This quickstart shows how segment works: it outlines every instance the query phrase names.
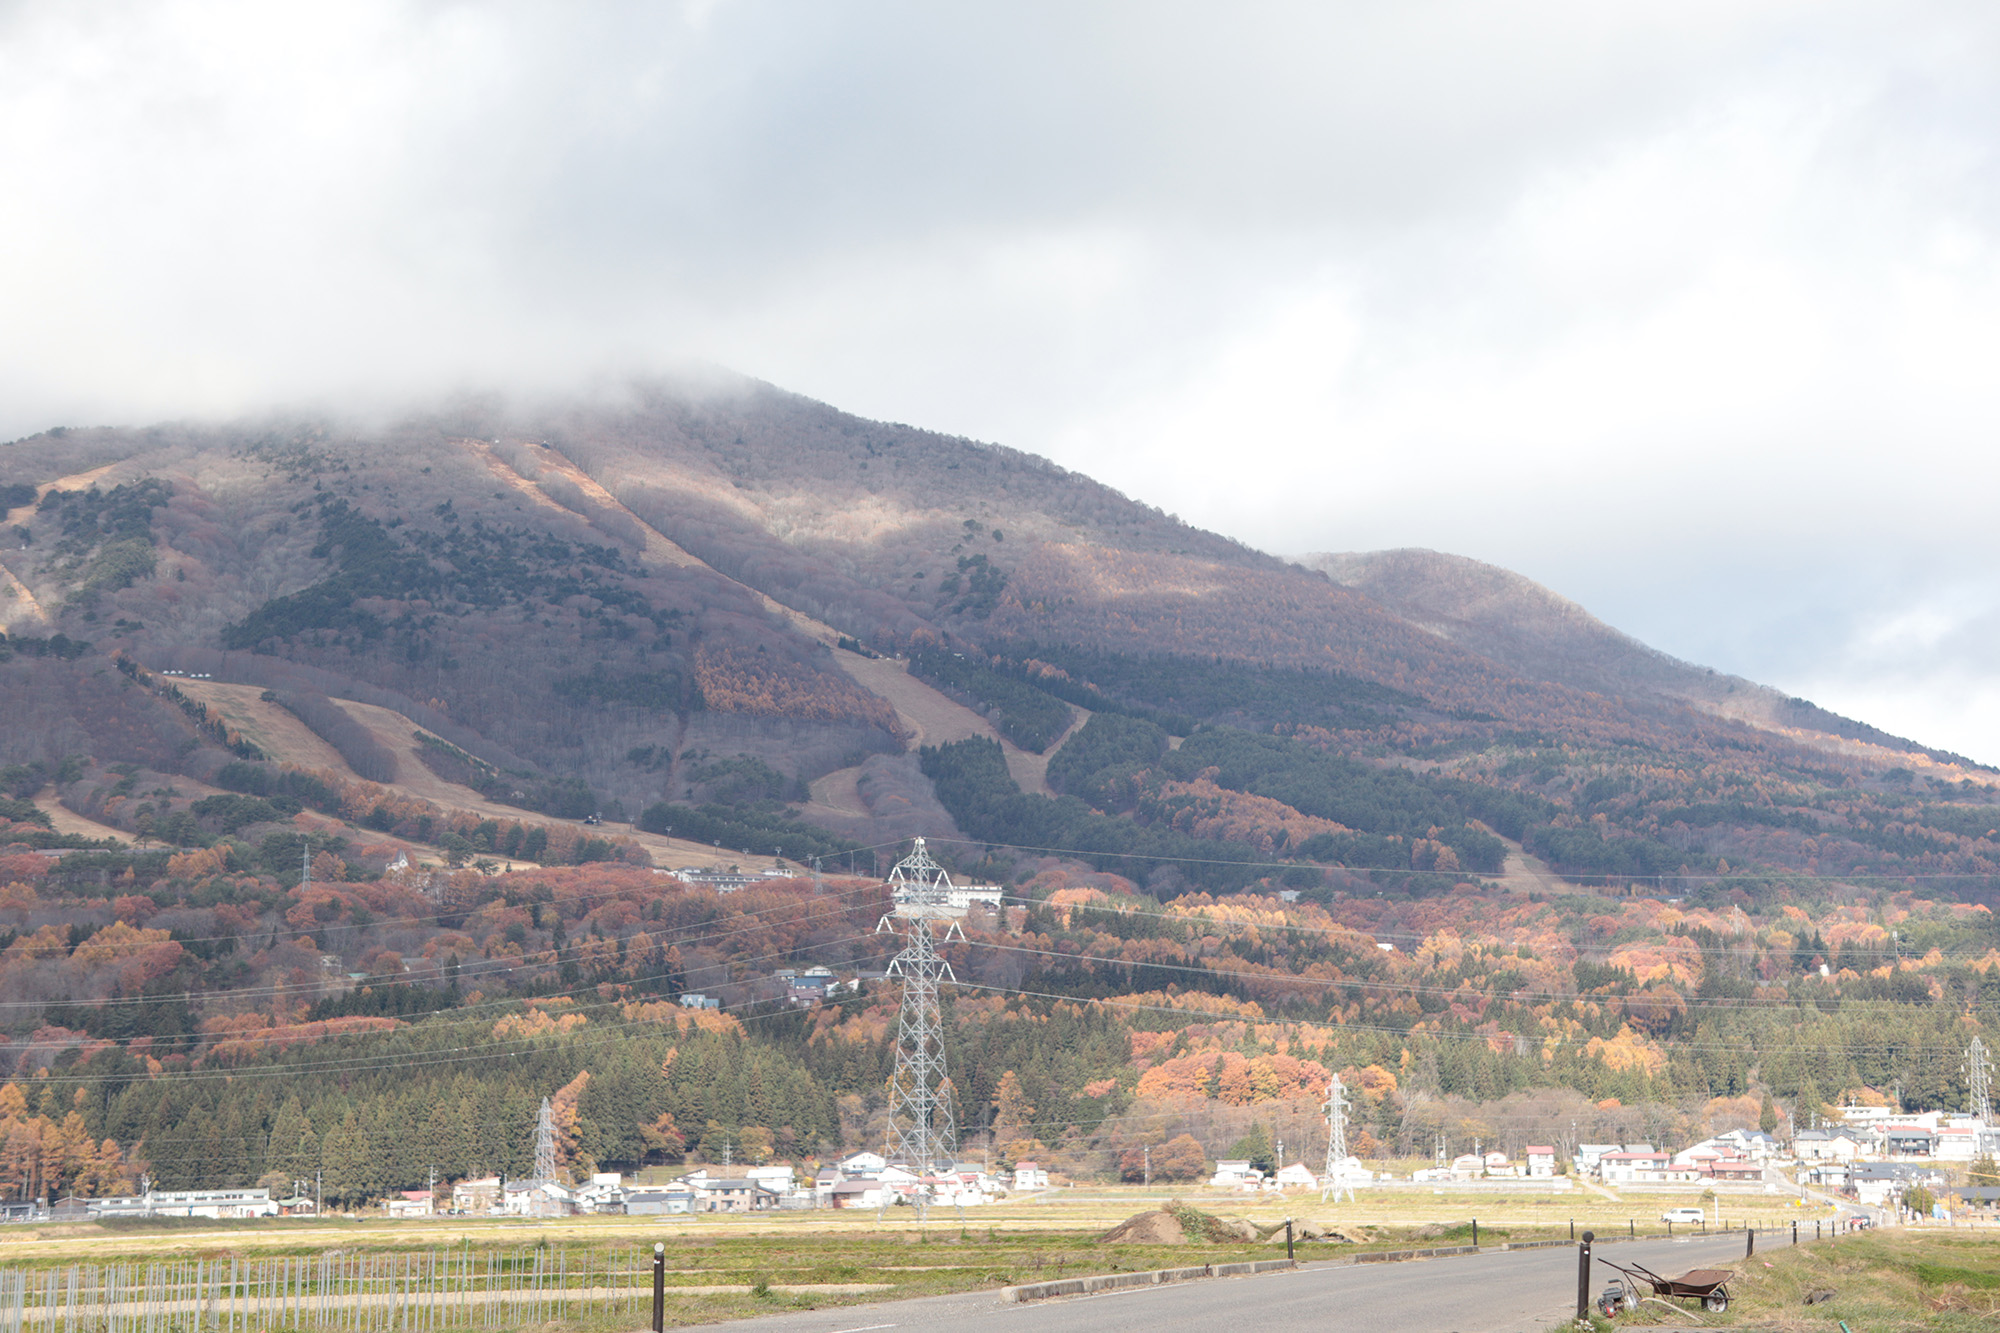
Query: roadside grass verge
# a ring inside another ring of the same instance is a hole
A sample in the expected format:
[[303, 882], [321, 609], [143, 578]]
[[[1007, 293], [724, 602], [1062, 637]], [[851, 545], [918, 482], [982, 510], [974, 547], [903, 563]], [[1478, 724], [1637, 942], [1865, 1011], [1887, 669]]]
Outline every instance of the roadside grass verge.
[[[1941, 1231], [1877, 1232], [1767, 1251], [1712, 1266], [1733, 1268], [1736, 1274], [1727, 1285], [1732, 1301], [1726, 1314], [1709, 1314], [1692, 1301], [1671, 1301], [1678, 1312], [1648, 1302], [1608, 1323], [1592, 1314], [1597, 1327], [1699, 1326], [1736, 1327], [1794, 1333], [1838, 1331], [1842, 1320], [1855, 1333], [1991, 1333], [2000, 1326], [2000, 1241], [1986, 1233]], [[1616, 1274], [1600, 1266], [1593, 1274], [1592, 1300]], [[1833, 1291], [1832, 1297], [1808, 1306], [1806, 1296], [1816, 1291]]]

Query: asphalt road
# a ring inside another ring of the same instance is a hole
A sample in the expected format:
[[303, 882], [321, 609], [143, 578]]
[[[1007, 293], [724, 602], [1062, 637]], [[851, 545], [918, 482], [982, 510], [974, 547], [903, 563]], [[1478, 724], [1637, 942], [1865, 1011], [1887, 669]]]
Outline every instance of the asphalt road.
[[[1002, 1304], [986, 1292], [755, 1318], [704, 1327], [741, 1333], [1019, 1333], [1056, 1328], [1068, 1333], [1162, 1333], [1166, 1330], [1195, 1329], [1250, 1333], [1318, 1333], [1349, 1329], [1385, 1333], [1542, 1333], [1574, 1312], [1578, 1257], [1573, 1247], [1550, 1248], [1383, 1264], [1310, 1263], [1299, 1269], [1241, 1278], [1224, 1278], [1019, 1304]], [[1741, 1268], [1745, 1241], [1741, 1234], [1685, 1240], [1621, 1242], [1599, 1246], [1599, 1253], [1621, 1262], [1636, 1262], [1669, 1277], [1696, 1267]], [[1617, 1273], [1594, 1262], [1591, 1284], [1592, 1299]], [[1780, 1243], [1774, 1232], [1763, 1243]]]

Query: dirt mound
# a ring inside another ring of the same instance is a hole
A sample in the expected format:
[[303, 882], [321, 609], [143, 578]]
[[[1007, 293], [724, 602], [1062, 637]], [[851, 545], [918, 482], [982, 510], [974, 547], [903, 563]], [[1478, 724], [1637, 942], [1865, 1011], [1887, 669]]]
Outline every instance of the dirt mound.
[[1228, 1239], [1255, 1242], [1263, 1239], [1264, 1233], [1257, 1225], [1245, 1219], [1220, 1219], [1217, 1225]]
[[1164, 1208], [1139, 1213], [1116, 1226], [1101, 1237], [1101, 1243], [1160, 1245], [1181, 1245], [1187, 1243], [1187, 1238], [1179, 1221], [1173, 1213]]
[[1296, 1229], [1298, 1239], [1309, 1241], [1324, 1241], [1348, 1244], [1366, 1243], [1374, 1238], [1370, 1229], [1364, 1227], [1344, 1226], [1333, 1223], [1307, 1220], [1298, 1223]]

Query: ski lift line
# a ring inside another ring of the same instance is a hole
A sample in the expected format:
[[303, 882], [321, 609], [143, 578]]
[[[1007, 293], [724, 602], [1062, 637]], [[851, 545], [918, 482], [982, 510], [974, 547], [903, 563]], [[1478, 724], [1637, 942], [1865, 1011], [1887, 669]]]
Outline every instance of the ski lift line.
[[[1378, 942], [1387, 939], [1421, 942], [1436, 935], [1408, 931], [1374, 930], [1339, 925], [1325, 927], [1285, 922], [1223, 920], [1202, 914], [1209, 908], [1192, 908], [1183, 913], [1157, 912], [1135, 908], [1080, 902], [1056, 910], [1092, 912], [1108, 916], [1135, 916], [1223, 929], [1248, 930], [1277, 930], [1333, 936], [1357, 936]], [[1852, 944], [1831, 949], [1834, 955], [1851, 952], [1872, 958], [1910, 958], [1917, 961], [1928, 955], [1871, 945]], [[1679, 952], [1692, 951], [1702, 956], [1734, 957], [1739, 951], [1733, 947], [1705, 948], [1690, 941]], [[1511, 941], [1462, 936], [1467, 947], [1515, 947], [1530, 940]], [[1046, 906], [1046, 900], [1015, 894], [1003, 894], [1003, 901], [1029, 907]], [[1985, 958], [1987, 952], [1940, 954], [1944, 960]], [[1215, 908], [1227, 906], [1226, 901], [1209, 905]], [[1667, 936], [1671, 939], [1689, 939], [1684, 936]], [[1579, 956], [1591, 951], [1579, 949]]]
[[[1684, 881], [1753, 881], [1831, 883], [1866, 886], [1863, 882], [1881, 881], [1875, 888], [1912, 881], [1997, 880], [2000, 874], [1968, 872], [1933, 872], [1917, 873], [1875, 872], [1840, 875], [1800, 872], [1735, 872], [1690, 871], [1685, 874], [1603, 874], [1592, 872], [1564, 876], [1567, 882], [1585, 886], [1592, 881], [1601, 886], [1642, 882], [1665, 883]], [[1411, 870], [1401, 871], [1378, 867], [1359, 867], [1299, 860], [1283, 861], [1240, 860], [1025, 845], [970, 838], [934, 837], [930, 840], [974, 847], [1085, 858], [1094, 857], [1141, 861], [1161, 865], [1212, 865], [1254, 869], [1344, 870], [1361, 875], [1376, 871], [1438, 877], [1451, 872]], [[1455, 879], [1480, 878], [1461, 873]]]
[[[281, 985], [266, 987], [112, 997], [99, 1001], [41, 1000], [35, 1001], [0, 1001], [0, 1011], [73, 1003], [94, 1007], [133, 1004], [154, 1004], [166, 1001], [269, 996], [312, 989], [318, 982], [299, 986]], [[446, 976], [446, 965], [440, 964], [409, 972], [374, 974], [355, 984], [364, 985]], [[462, 973], [471, 972], [482, 977], [525, 965], [511, 960], [475, 958], [459, 962]], [[705, 943], [766, 928], [755, 926], [665, 942], [676, 945]], [[880, 884], [869, 884], [857, 888], [816, 895], [821, 898], [846, 898], [880, 891]], [[352, 929], [401, 924], [426, 924], [422, 919], [407, 919], [400, 923], [391, 918], [370, 923], [368, 927], [342, 927]], [[786, 910], [782, 906], [739, 914], [757, 919]], [[265, 933], [259, 930], [251, 935], [219, 936], [212, 939], [241, 941]], [[838, 911], [813, 915], [805, 920], [819, 920]], [[207, 942], [190, 938], [176, 943]]]
[[[1278, 972], [1262, 973], [1203, 967], [1193, 965], [1119, 958], [1101, 954], [1081, 953], [1073, 954], [981, 940], [981, 947], [1066, 961], [1086, 961], [1112, 966], [1161, 969], [1206, 976], [1333, 989], [1363, 989], [1386, 995], [1425, 995], [1454, 996], [1462, 993], [1461, 988], [1317, 977]], [[1687, 1010], [1735, 1010], [1789, 1009], [1800, 1007], [1796, 1001], [1765, 1000], [1683, 999]], [[1595, 998], [1640, 999], [1644, 996], [1594, 997], [1587, 993], [1564, 991], [1533, 991], [1524, 989], [1510, 992], [1503, 998], [1513, 1001], [1589, 1001]], [[2000, 1004], [1972, 1002], [1953, 1010], [1957, 1012], [2000, 1009]]]

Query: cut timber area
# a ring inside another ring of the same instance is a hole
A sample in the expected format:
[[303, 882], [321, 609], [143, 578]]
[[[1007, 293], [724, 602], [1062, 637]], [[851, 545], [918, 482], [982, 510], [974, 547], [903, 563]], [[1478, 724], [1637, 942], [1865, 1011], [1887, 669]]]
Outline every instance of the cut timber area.
[[1502, 838], [1507, 850], [1501, 874], [1496, 877], [1497, 883], [1509, 893], [1525, 895], [1538, 892], [1552, 897], [1594, 894], [1597, 890], [1565, 881], [1540, 859], [1526, 852], [1518, 843]]
[[70, 811], [51, 796], [38, 796], [32, 801], [35, 806], [49, 816], [53, 828], [57, 833], [100, 839], [111, 839], [128, 846], [136, 841], [134, 835], [112, 826], [99, 823]]
[[[174, 677], [173, 682], [186, 696], [208, 705], [274, 761], [329, 773], [347, 781], [362, 781], [334, 749], [279, 704], [263, 701], [260, 687]], [[385, 785], [448, 810], [533, 825], [566, 822], [547, 815], [491, 801], [473, 789], [441, 779], [421, 761], [416, 735], [420, 728], [401, 713], [382, 707], [338, 699], [333, 701], [397, 756], [397, 781]], [[649, 852], [656, 864], [678, 866], [736, 864], [759, 870], [776, 864], [770, 857], [749, 856], [699, 843], [642, 832], [632, 825], [607, 822], [598, 827], [599, 836], [631, 839]]]
[[1030, 755], [1002, 737], [987, 719], [910, 674], [903, 663], [886, 658], [871, 658], [836, 648], [835, 660], [858, 684], [890, 703], [907, 732], [906, 746], [938, 745], [982, 736], [1000, 744], [1011, 775], [1025, 793], [1053, 795], [1046, 781], [1047, 755]]
[[334, 747], [322, 740], [289, 711], [275, 703], [262, 701], [262, 687], [174, 677], [171, 682], [185, 695], [209, 707], [275, 763], [330, 772], [350, 781], [360, 781]]

